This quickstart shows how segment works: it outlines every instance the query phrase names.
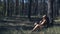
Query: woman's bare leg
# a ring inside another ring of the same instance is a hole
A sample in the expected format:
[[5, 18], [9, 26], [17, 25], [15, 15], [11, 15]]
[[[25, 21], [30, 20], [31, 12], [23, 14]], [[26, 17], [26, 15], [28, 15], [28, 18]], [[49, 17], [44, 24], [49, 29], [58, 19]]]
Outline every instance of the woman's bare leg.
[[40, 29], [41, 30], [43, 26], [38, 24], [33, 28], [32, 32], [33, 31], [37, 29]]
[[33, 29], [32, 31], [36, 30], [39, 26], [38, 23]]

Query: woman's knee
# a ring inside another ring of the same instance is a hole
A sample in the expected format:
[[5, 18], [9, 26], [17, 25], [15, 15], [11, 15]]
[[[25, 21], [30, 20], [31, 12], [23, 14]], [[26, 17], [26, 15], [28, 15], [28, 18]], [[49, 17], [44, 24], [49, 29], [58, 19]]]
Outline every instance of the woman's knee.
[[39, 26], [39, 24], [35, 25], [38, 26]]

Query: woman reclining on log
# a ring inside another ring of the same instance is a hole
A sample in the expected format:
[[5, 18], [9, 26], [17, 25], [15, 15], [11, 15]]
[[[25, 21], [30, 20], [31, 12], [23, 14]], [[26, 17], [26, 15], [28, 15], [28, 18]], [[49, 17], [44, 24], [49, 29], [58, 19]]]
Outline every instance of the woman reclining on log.
[[47, 19], [46, 15], [43, 15], [43, 17], [41, 21], [40, 20], [38, 24], [36, 23], [34, 24], [35, 26], [32, 31], [36, 30], [37, 29], [42, 29], [42, 27], [43, 27], [48, 24], [47, 23], [46, 17]]

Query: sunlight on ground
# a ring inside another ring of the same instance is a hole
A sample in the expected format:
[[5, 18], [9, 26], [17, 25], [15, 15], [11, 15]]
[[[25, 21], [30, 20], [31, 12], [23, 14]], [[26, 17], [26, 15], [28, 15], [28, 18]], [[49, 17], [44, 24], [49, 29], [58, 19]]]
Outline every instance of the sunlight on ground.
[[57, 22], [60, 22], [60, 19], [56, 20], [53, 21]]

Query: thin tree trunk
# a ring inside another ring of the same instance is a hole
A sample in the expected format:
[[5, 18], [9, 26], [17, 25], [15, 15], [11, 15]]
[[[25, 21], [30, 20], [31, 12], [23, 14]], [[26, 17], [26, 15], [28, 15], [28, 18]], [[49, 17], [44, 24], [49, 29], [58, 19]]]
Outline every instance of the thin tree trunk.
[[34, 0], [36, 1], [35, 11], [35, 15], [37, 15], [38, 7], [38, 0]]
[[43, 14], [46, 14], [46, 11], [45, 8], [46, 10], [45, 5], [45, 0], [43, 0]]
[[3, 16], [5, 16], [6, 10], [6, 0], [2, 0], [4, 1], [4, 7]]
[[9, 0], [7, 0], [7, 7], [8, 5], [7, 12], [7, 16], [11, 16], [8, 14], [10, 13], [9, 8]]
[[32, 0], [29, 0], [29, 8], [28, 17], [30, 21], [31, 19], [31, 8]]
[[16, 6], [16, 0], [14, 0], [14, 16], [16, 12], [16, 10], [15, 12]]
[[19, 11], [19, 0], [16, 0], [16, 15], [18, 15]]
[[7, 0], [6, 1], [6, 9], [5, 16], [7, 16]]
[[24, 8], [24, 0], [22, 0], [22, 14], [23, 16]]
[[0, 5], [2, 5], [2, 4], [1, 0], [0, 1]]

